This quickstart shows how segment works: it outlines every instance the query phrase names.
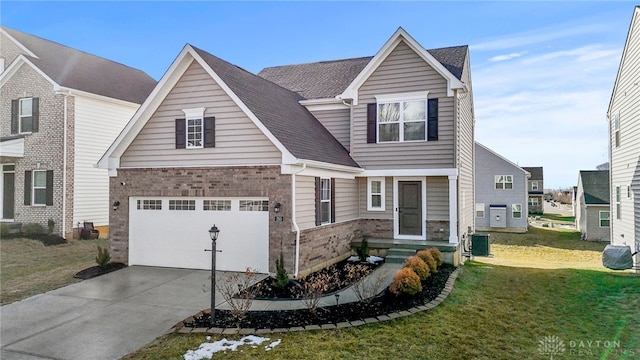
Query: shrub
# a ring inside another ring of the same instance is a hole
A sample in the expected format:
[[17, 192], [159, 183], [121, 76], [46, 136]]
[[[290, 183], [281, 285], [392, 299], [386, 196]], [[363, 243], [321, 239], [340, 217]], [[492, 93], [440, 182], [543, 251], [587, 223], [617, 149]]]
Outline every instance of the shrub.
[[95, 259], [99, 267], [104, 268], [108, 265], [111, 259], [107, 248], [104, 248], [100, 246], [98, 246], [98, 254]]
[[11, 234], [11, 231], [8, 225], [3, 223], [4, 224], [0, 224], [0, 236], [3, 238], [5, 238]]
[[48, 235], [52, 235], [55, 227], [55, 222], [54, 220], [50, 218], [47, 223], [48, 229]]
[[284, 267], [283, 255], [284, 254], [280, 253], [280, 258], [276, 260], [276, 275], [274, 283], [273, 281], [273, 285], [277, 288], [282, 289], [288, 284], [290, 280], [288, 275]]
[[368, 270], [367, 266], [363, 264], [357, 264], [355, 265], [349, 265], [346, 267], [347, 275], [347, 283], [352, 284], [351, 288], [354, 292], [360, 301], [369, 302], [380, 292], [385, 279], [385, 274], [379, 271], [367, 276], [361, 275]]
[[358, 248], [356, 250], [358, 258], [359, 256], [360, 261], [366, 261], [367, 258], [369, 254], [369, 250], [368, 241], [366, 237], [364, 237], [361, 242]]
[[430, 272], [435, 273], [437, 272], [437, 262], [433, 256], [432, 252], [431, 251], [427, 249], [428, 250], [422, 250], [417, 253], [417, 256], [423, 260], [427, 265], [430, 271]]
[[408, 268], [402, 268], [396, 273], [390, 286], [389, 287], [390, 292], [397, 296], [404, 294], [410, 295], [414, 295], [422, 291], [422, 285], [419, 277], [412, 269]]
[[[251, 307], [254, 300], [260, 290], [260, 286], [252, 286], [256, 281], [258, 277], [258, 271], [247, 267], [244, 273], [233, 272], [225, 273], [221, 279], [216, 282], [216, 289], [220, 292], [231, 308], [231, 315], [238, 321], [244, 318]], [[237, 292], [242, 294], [242, 296], [236, 296]]]
[[303, 280], [301, 287], [302, 302], [310, 312], [315, 313], [318, 307], [321, 298], [330, 287], [334, 276], [325, 273], [311, 274], [301, 279]]
[[426, 280], [430, 275], [430, 268], [425, 261], [421, 258], [417, 256], [410, 256], [406, 261], [404, 265], [405, 268], [409, 268], [413, 270], [417, 274], [421, 280]]
[[37, 223], [27, 223], [22, 226], [22, 233], [27, 237], [35, 235], [44, 234], [44, 229], [42, 225]]
[[428, 249], [426, 249], [430, 251], [434, 259], [436, 260], [437, 266], [441, 266], [444, 262], [443, 254], [442, 254], [440, 250], [434, 247]]

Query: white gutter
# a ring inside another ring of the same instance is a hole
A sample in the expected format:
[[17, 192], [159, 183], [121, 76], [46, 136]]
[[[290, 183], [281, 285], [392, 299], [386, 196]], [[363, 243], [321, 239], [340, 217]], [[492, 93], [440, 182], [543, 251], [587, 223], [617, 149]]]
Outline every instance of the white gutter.
[[292, 224], [296, 233], [295, 257], [294, 272], [294, 277], [297, 278], [299, 270], [300, 240], [300, 229], [297, 223], [296, 218], [296, 174], [304, 171], [306, 167], [306, 163], [304, 163], [301, 170], [292, 173], [291, 176], [292, 202], [292, 214], [291, 216]]
[[67, 152], [68, 130], [67, 131], [68, 123], [68, 92], [58, 92], [64, 96], [63, 117], [63, 168], [62, 177], [63, 175], [62, 184], [62, 212], [61, 235], [63, 237], [65, 237], [66, 225], [66, 215], [67, 211], [66, 207], [67, 199]]

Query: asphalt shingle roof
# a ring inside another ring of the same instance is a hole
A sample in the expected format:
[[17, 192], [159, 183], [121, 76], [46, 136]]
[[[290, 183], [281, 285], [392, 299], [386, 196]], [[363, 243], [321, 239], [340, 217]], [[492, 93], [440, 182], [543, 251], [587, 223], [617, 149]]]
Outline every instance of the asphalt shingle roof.
[[531, 176], [529, 180], [543, 180], [543, 167], [521, 167], [525, 170], [531, 174]]
[[584, 191], [585, 204], [601, 204], [605, 205], [610, 203], [609, 176], [609, 170], [584, 170], [580, 171], [580, 175]]
[[360, 167], [350, 156], [348, 152], [310, 112], [297, 101], [304, 99], [299, 94], [284, 88], [225, 61], [200, 49], [192, 47], [211, 68], [269, 130], [296, 158], [323, 162], [353, 167]]
[[[373, 57], [366, 57], [301, 64], [270, 67], [264, 69], [257, 74], [259, 76], [297, 93], [305, 99], [332, 98], [342, 93], [365, 67]], [[467, 46], [457, 46], [453, 47], [426, 50], [457, 78], [461, 79], [468, 48]]]
[[140, 104], [144, 101], [156, 85], [156, 81], [144, 72], [140, 70], [44, 39], [2, 26], [2, 29], [9, 34], [39, 58], [34, 58], [27, 55], [28, 59], [43, 72], [59, 85], [69, 88]]

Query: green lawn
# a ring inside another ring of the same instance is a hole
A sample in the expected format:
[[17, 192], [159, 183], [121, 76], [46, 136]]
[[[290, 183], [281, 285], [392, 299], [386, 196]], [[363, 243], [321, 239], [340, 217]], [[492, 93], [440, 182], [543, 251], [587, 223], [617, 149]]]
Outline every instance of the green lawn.
[[566, 223], [573, 224], [575, 221], [575, 216], [563, 215], [550, 213], [546, 213], [542, 215], [539, 215], [542, 222], [543, 221], [548, 221], [558, 223]]
[[[629, 272], [617, 273], [602, 270], [599, 254], [605, 244], [583, 242], [575, 233], [532, 228], [529, 234], [493, 234], [491, 238], [494, 257], [466, 263], [450, 296], [438, 308], [393, 321], [347, 329], [265, 335], [273, 340], [282, 339], [282, 343], [268, 352], [261, 346], [254, 349], [245, 345], [240, 351], [217, 354], [213, 358], [238, 359], [537, 359], [550, 359], [550, 355], [539, 352], [539, 343], [544, 337], [555, 336], [564, 342], [564, 351], [553, 359], [631, 359], [640, 357], [640, 277]], [[180, 359], [188, 349], [194, 349], [205, 340], [205, 335], [183, 335], [169, 334], [131, 355], [125, 359]], [[211, 341], [220, 340], [223, 336], [212, 336]], [[604, 341], [611, 341], [609, 349], [604, 346]], [[240, 337], [224, 336], [229, 339]]]
[[73, 276], [77, 272], [91, 266], [96, 265], [95, 260], [97, 253], [97, 245], [106, 246], [108, 240], [71, 240], [66, 244], [51, 246], [45, 246], [40, 241], [22, 238], [2, 239], [0, 243], [0, 304], [6, 304], [61, 287], [77, 281]]

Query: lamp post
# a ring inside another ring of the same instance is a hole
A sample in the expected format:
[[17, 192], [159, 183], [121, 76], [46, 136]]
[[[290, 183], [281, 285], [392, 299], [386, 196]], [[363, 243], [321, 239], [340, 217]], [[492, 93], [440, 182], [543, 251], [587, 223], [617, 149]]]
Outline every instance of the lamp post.
[[204, 250], [207, 251], [211, 251], [212, 255], [211, 264], [211, 306], [210, 323], [210, 327], [214, 327], [215, 317], [215, 287], [216, 283], [215, 279], [216, 263], [216, 243], [220, 231], [215, 224], [209, 229], [210, 237], [212, 241], [212, 250]]

